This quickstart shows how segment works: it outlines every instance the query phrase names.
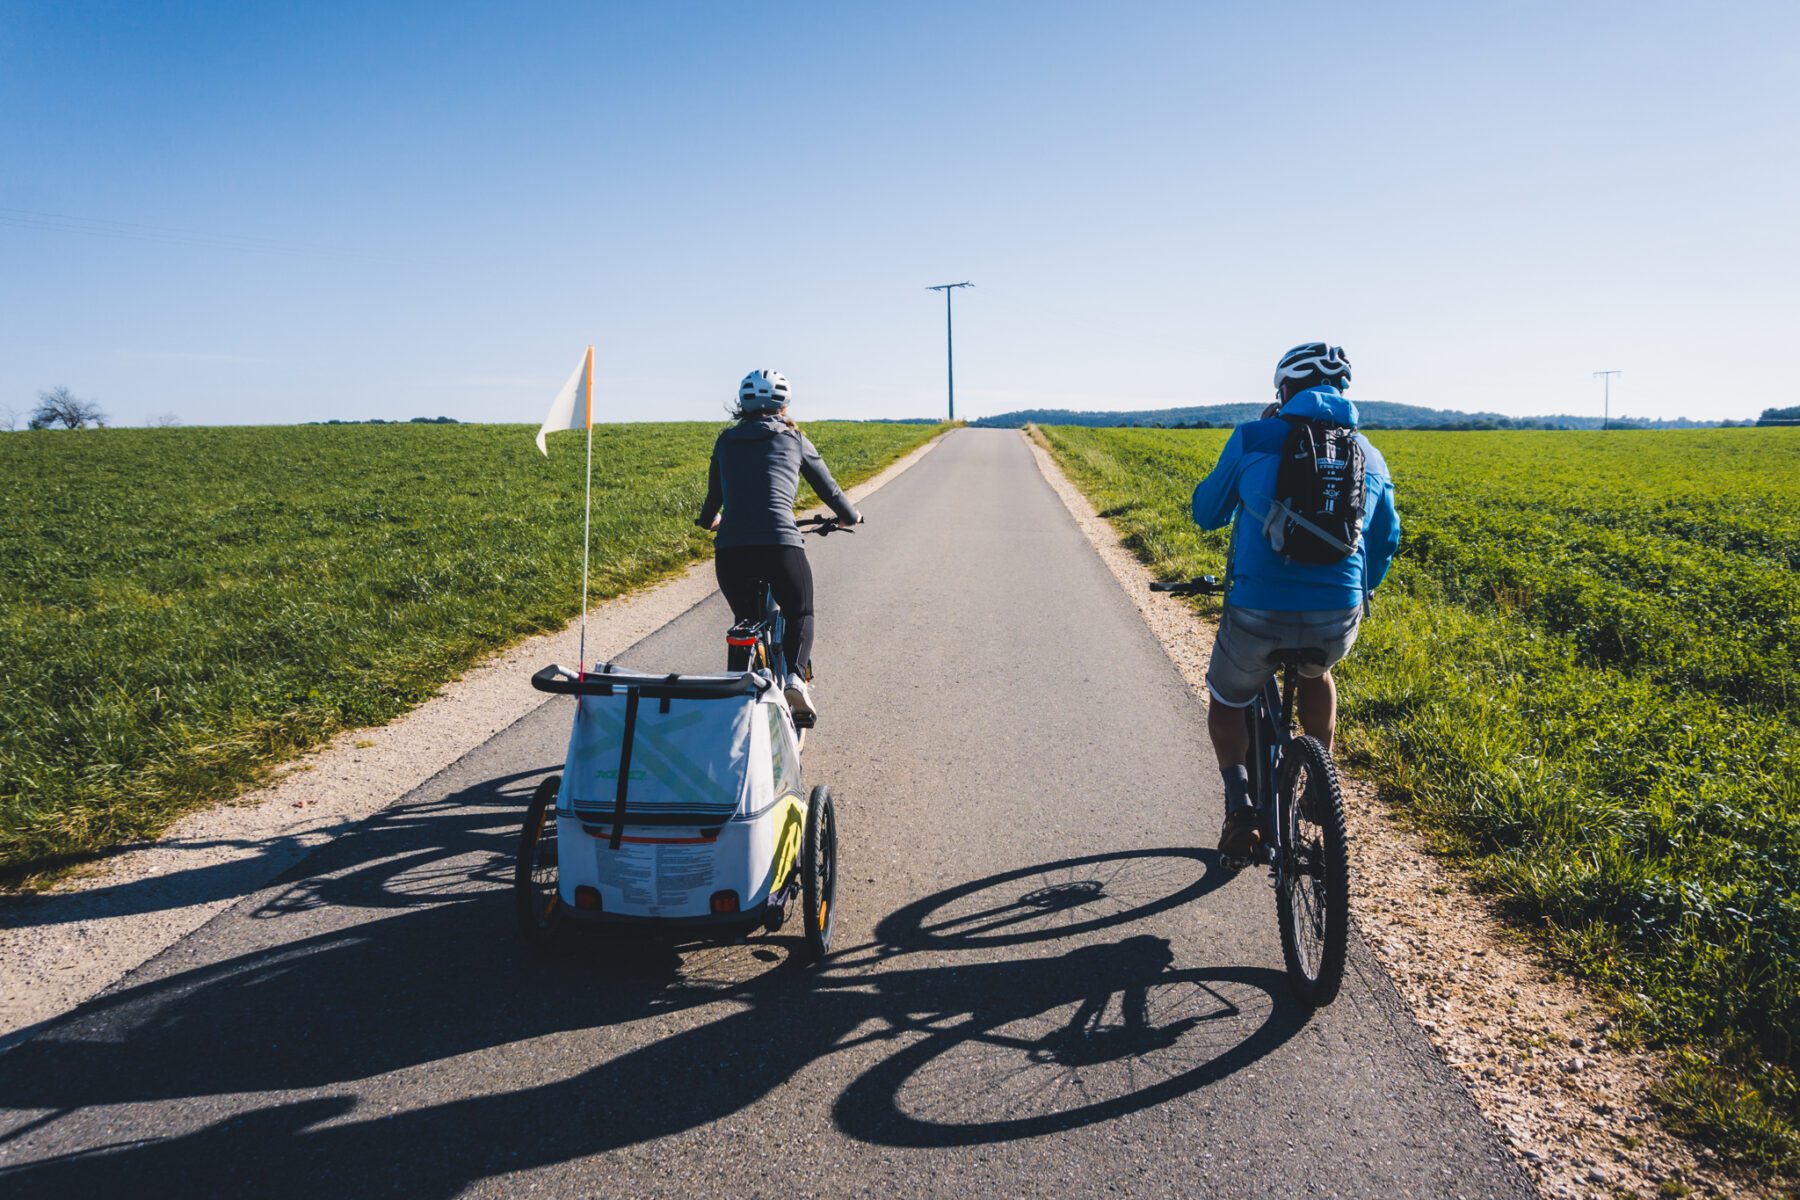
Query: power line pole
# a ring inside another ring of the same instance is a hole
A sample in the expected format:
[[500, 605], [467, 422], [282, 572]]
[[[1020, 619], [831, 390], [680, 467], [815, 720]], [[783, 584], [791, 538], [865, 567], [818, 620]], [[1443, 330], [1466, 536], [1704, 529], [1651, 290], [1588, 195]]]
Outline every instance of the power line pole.
[[925, 290], [943, 291], [946, 301], [946, 333], [948, 400], [948, 420], [954, 421], [953, 323], [952, 318], [952, 291], [957, 288], [973, 287], [972, 283], [965, 281], [957, 283], [931, 286]]
[[1604, 393], [1603, 422], [1603, 430], [1610, 427], [1610, 378], [1623, 373], [1621, 370], [1594, 371], [1593, 376], [1603, 378]]

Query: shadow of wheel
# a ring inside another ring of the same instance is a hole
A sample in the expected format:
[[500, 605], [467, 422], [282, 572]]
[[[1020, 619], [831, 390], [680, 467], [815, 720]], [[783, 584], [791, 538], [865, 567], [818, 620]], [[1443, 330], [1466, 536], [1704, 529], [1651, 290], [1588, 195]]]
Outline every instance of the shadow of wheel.
[[1058, 1003], [1039, 1011], [969, 1022], [928, 1035], [860, 1076], [840, 1097], [834, 1114], [843, 1131], [873, 1143], [913, 1147], [983, 1144], [1064, 1131], [1161, 1104], [1219, 1080], [1268, 1053], [1303, 1027], [1308, 1012], [1288, 998], [1284, 974], [1260, 968], [1206, 968], [1169, 971], [1146, 983]]
[[897, 910], [881, 921], [875, 932], [876, 942], [892, 950], [940, 950], [985, 949], [1079, 935], [1131, 922], [1185, 904], [1209, 892], [1225, 879], [1212, 852], [1186, 849], [1148, 849], [1090, 855], [1011, 871], [940, 892]]

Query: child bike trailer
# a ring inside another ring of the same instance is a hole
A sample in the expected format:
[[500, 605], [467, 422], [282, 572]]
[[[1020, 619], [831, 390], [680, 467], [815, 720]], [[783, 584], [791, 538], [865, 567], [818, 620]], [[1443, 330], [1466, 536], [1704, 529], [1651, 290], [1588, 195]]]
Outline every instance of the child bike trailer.
[[828, 951], [835, 918], [837, 832], [830, 792], [821, 785], [805, 792], [795, 725], [780, 688], [763, 672], [708, 675], [650, 675], [607, 666], [582, 676], [564, 667], [548, 666], [532, 677], [534, 689], [576, 697], [574, 721], [563, 773], [543, 780], [532, 798], [521, 835], [514, 881], [519, 924], [528, 943], [545, 945], [566, 922], [654, 928], [699, 937], [735, 938], [757, 927], [778, 930], [795, 905], [800, 908], [808, 957], [815, 961]]

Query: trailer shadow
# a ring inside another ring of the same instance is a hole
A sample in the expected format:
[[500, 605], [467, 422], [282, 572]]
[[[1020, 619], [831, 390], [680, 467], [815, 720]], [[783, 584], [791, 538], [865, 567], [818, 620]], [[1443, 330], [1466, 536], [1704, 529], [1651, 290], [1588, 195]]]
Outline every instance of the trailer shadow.
[[[483, 808], [506, 807], [509, 816], [521, 805], [538, 779], [560, 768], [558, 763], [500, 778], [433, 801], [402, 801], [370, 816], [296, 834], [253, 840], [198, 838], [157, 842], [158, 849], [202, 864], [145, 877], [76, 890], [0, 896], [0, 917], [9, 928], [30, 928], [141, 915], [242, 897], [282, 879], [295, 878], [303, 885], [316, 879], [323, 856], [343, 863], [345, 854], [376, 864], [385, 861], [384, 844], [410, 838], [406, 845], [428, 860], [440, 859], [448, 849], [466, 850], [472, 844], [468, 834], [493, 823]], [[364, 902], [353, 878], [320, 881], [321, 891]], [[144, 847], [133, 843], [99, 855], [82, 856], [81, 861], [97, 861]], [[204, 861], [216, 851], [248, 848], [255, 852], [219, 861]], [[506, 825], [490, 842], [495, 848], [517, 831]]]
[[[1204, 1087], [1270, 1052], [1305, 1024], [1277, 971], [1175, 964], [1167, 941], [1124, 927], [1194, 899], [1220, 876], [1206, 855], [1183, 850], [1093, 855], [964, 884], [898, 910], [879, 924], [877, 940], [811, 970], [793, 962], [786, 937], [702, 950], [651, 940], [578, 938], [551, 955], [531, 957], [517, 943], [505, 887], [521, 793], [536, 772], [384, 815], [324, 849], [259, 902], [248, 925], [270, 943], [197, 968], [169, 971], [102, 997], [0, 1058], [0, 1104], [16, 1117], [0, 1123], [0, 1152], [28, 1153], [45, 1125], [90, 1148], [0, 1169], [8, 1196], [184, 1193], [454, 1195], [481, 1178], [589, 1156], [698, 1128], [751, 1106], [816, 1061], [847, 1054], [855, 1077], [825, 1103], [842, 1133], [877, 1144], [925, 1146], [1005, 1141], [1103, 1121]], [[543, 1038], [569, 1074], [519, 1080], [520, 1047]], [[971, 962], [955, 950], [1033, 946], [1032, 956]], [[365, 909], [368, 919], [339, 928], [344, 910]]]

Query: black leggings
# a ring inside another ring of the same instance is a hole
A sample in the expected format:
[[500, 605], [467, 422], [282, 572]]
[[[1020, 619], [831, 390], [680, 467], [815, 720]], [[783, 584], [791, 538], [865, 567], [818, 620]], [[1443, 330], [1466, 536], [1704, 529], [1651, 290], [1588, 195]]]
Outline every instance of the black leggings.
[[715, 551], [715, 570], [718, 584], [737, 620], [758, 616], [764, 584], [772, 590], [786, 622], [782, 648], [791, 670], [805, 674], [810, 662], [814, 632], [812, 575], [804, 548], [779, 545], [720, 548]]

